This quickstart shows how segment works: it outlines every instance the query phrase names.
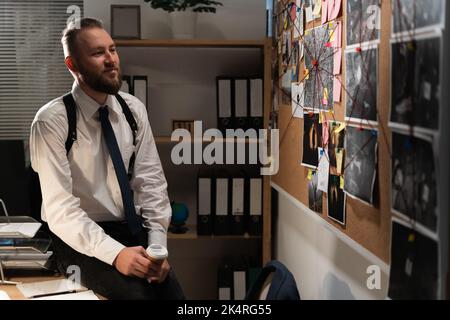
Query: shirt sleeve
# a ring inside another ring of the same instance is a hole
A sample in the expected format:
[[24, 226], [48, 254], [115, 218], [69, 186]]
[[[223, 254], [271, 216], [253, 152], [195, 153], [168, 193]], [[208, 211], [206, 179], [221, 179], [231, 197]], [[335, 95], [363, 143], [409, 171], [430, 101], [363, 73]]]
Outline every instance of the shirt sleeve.
[[73, 195], [71, 172], [66, 153], [65, 144], [68, 130], [61, 130], [67, 126], [66, 120], [55, 117], [50, 121], [35, 120], [32, 125], [30, 139], [30, 152], [33, 169], [38, 172], [41, 186], [43, 211], [49, 227], [52, 232], [75, 250], [88, 256], [95, 257], [104, 262], [111, 265], [120, 251], [124, 248], [122, 244], [107, 235], [101, 227], [90, 218], [85, 211], [80, 208], [80, 199]]
[[149, 231], [149, 245], [155, 243], [167, 247], [167, 231], [172, 214], [171, 207], [167, 192], [167, 184], [156, 146], [153, 134], [148, 120], [147, 113], [143, 104], [139, 102], [134, 102], [136, 107], [135, 111], [138, 117], [138, 128], [135, 164], [131, 184], [135, 194], [135, 205], [140, 209], [143, 219], [143, 224]]

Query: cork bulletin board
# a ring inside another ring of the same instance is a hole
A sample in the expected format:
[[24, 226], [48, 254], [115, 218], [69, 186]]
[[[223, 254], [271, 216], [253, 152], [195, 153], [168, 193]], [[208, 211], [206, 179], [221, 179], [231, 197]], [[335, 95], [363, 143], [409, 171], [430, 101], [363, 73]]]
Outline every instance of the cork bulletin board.
[[[346, 58], [351, 56], [347, 54], [350, 50], [347, 44], [353, 41], [347, 38], [348, 1], [355, 3], [355, 0], [343, 0], [337, 18], [333, 19], [334, 23], [341, 22], [342, 29], [341, 50], [342, 57], [340, 102], [334, 102], [333, 112], [326, 111], [327, 101], [334, 98], [329, 90], [337, 89], [329, 86], [321, 79], [322, 87], [329, 87], [321, 103], [320, 122], [329, 121], [341, 122], [353, 128], [369, 130], [375, 132], [376, 142], [376, 174], [374, 178], [372, 204], [350, 196], [345, 196], [345, 221], [340, 223], [328, 216], [327, 205], [327, 193], [323, 193], [321, 212], [317, 214], [385, 262], [389, 264], [390, 254], [390, 235], [392, 213], [391, 194], [392, 133], [389, 122], [391, 118], [391, 93], [392, 89], [391, 70], [391, 44], [393, 23], [392, 0], [363, 0], [367, 4], [377, 4], [379, 10], [378, 33], [378, 41], [370, 41], [370, 47], [356, 43], [351, 46], [355, 52], [377, 48], [377, 57], [364, 65], [376, 71], [376, 78], [366, 81], [376, 83], [376, 90], [372, 87], [376, 109], [376, 114], [366, 114], [364, 123], [349, 116], [346, 106], [353, 98], [346, 80], [347, 64]], [[279, 156], [280, 164], [278, 174], [272, 178], [273, 182], [308, 207], [308, 184], [311, 179], [311, 169], [302, 164], [305, 151], [303, 147], [304, 127], [308, 116], [313, 117], [314, 111], [306, 110], [302, 118], [293, 116], [292, 93], [282, 79], [286, 72], [286, 68], [293, 68], [284, 64], [286, 40], [281, 37], [275, 41], [276, 59], [276, 78], [279, 83], [275, 92], [280, 140], [280, 151]], [[307, 48], [303, 47], [303, 59], [299, 58], [296, 64], [297, 82], [303, 81], [312, 72], [305, 66], [324, 63], [322, 59], [306, 62]], [[313, 21], [307, 22], [304, 15], [304, 34], [310, 34], [312, 30], [327, 24], [319, 15]], [[365, 33], [362, 29], [354, 30], [349, 34], [359, 39], [370, 40], [374, 33]], [[281, 1], [274, 8], [275, 16], [281, 19], [281, 12], [294, 1]], [[306, 104], [309, 98], [304, 96], [300, 105]], [[284, 21], [277, 21], [278, 25], [282, 27]], [[302, 4], [316, 1], [298, 1]], [[327, 42], [321, 46], [331, 46]], [[295, 41], [294, 35], [289, 41]], [[298, 38], [304, 40], [305, 36]]]

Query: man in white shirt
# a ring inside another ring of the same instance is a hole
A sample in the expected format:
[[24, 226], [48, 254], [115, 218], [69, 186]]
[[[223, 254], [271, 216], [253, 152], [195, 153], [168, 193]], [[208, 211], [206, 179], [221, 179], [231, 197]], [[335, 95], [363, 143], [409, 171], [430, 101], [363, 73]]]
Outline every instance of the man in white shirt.
[[[144, 249], [151, 244], [167, 245], [167, 230], [171, 215], [171, 208], [167, 193], [167, 185], [148, 120], [145, 106], [134, 96], [120, 92], [121, 96], [128, 106], [137, 124], [136, 138], [115, 95], [121, 86], [120, 61], [113, 41], [98, 19], [85, 18], [70, 23], [64, 31], [62, 41], [65, 57], [65, 63], [75, 80], [71, 93], [76, 104], [76, 131], [77, 137], [67, 154], [65, 144], [69, 133], [67, 112], [61, 96], [41, 108], [36, 115], [31, 128], [30, 150], [33, 169], [38, 172], [42, 191], [42, 219], [47, 222], [54, 238], [53, 244], [58, 268], [64, 275], [69, 265], [80, 266], [82, 284], [108, 298], [117, 299], [184, 299], [183, 292], [167, 260], [153, 261]], [[131, 206], [126, 207], [123, 179], [121, 183], [116, 167], [118, 162], [127, 169], [133, 154], [135, 159], [130, 182], [126, 178]], [[104, 121], [100, 122], [102, 110], [106, 110], [106, 127], [110, 125], [116, 149], [121, 156], [114, 158], [110, 140], [105, 133]], [[126, 208], [131, 208], [141, 232], [133, 232]]]

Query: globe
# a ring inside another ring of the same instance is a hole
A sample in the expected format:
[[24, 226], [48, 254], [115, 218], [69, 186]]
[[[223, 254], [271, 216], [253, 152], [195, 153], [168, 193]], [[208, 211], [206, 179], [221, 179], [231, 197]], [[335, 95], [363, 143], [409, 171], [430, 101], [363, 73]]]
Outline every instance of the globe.
[[174, 233], [184, 233], [188, 230], [184, 226], [189, 215], [189, 211], [186, 205], [181, 203], [173, 202], [171, 203], [172, 213], [170, 231]]

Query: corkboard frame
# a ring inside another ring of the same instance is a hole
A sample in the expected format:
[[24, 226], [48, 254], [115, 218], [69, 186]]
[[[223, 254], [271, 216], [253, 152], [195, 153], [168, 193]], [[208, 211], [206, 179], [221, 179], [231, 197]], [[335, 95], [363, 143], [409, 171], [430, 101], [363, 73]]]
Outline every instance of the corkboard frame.
[[[389, 150], [391, 143], [391, 132], [388, 126], [390, 107], [390, 90], [391, 84], [390, 69], [391, 59], [390, 54], [391, 22], [391, 0], [381, 0], [381, 18], [380, 41], [378, 45], [378, 108], [379, 112], [378, 159], [378, 169], [375, 187], [378, 197], [376, 207], [372, 207], [356, 199], [347, 196], [346, 207], [346, 225], [344, 226], [327, 217], [327, 197], [324, 193], [323, 213], [318, 215], [365, 248], [383, 261], [389, 264], [390, 246], [391, 210], [390, 196], [391, 192], [390, 173], [390, 162]], [[303, 119], [294, 119], [290, 121], [292, 114], [292, 105], [282, 104], [279, 107], [278, 126], [280, 130], [280, 151], [279, 155], [280, 165], [278, 174], [272, 178], [273, 182], [302, 203], [308, 206], [308, 193], [307, 182], [308, 168], [301, 166], [302, 155]], [[347, 0], [342, 0], [342, 14], [337, 20], [343, 22], [342, 37], [342, 82], [345, 83], [345, 74], [346, 22], [346, 12]], [[342, 87], [341, 103], [335, 103], [334, 110], [334, 118], [327, 114], [327, 120], [345, 121], [345, 100], [348, 96]], [[305, 31], [321, 25], [321, 21], [318, 19], [305, 25]], [[304, 60], [302, 60], [299, 73], [301, 79], [304, 71]], [[385, 131], [385, 138], [381, 132], [381, 129]], [[280, 95], [278, 101], [283, 101]], [[279, 70], [281, 76], [283, 70]]]

